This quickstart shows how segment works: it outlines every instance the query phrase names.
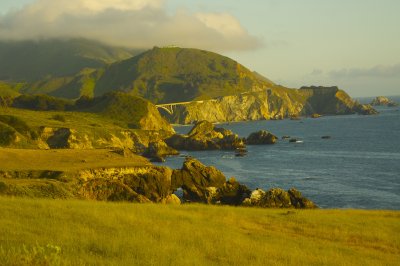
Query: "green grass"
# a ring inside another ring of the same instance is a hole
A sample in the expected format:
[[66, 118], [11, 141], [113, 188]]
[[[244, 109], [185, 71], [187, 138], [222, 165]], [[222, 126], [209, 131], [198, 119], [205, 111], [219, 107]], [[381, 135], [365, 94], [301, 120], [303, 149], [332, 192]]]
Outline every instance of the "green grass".
[[[16, 121], [27, 126], [31, 135], [35, 135], [40, 133], [42, 127], [57, 128], [70, 128], [76, 130], [79, 136], [87, 136], [94, 140], [103, 139], [110, 141], [112, 134], [118, 138], [124, 139], [123, 132], [130, 132], [136, 134], [143, 139], [151, 138], [156, 131], [149, 131], [147, 127], [152, 126], [156, 129], [172, 129], [159, 115], [153, 121], [154, 125], [149, 123], [144, 125], [144, 130], [131, 127], [138, 127], [139, 118], [148, 116], [143, 111], [135, 118], [133, 110], [131, 113], [131, 121], [125, 121], [113, 119], [112, 115], [105, 115], [102, 113], [97, 114], [86, 112], [74, 112], [52, 111], [35, 111], [13, 108], [0, 108], [0, 122], [13, 128], [13, 124], [9, 126], [8, 119], [5, 124], [5, 118], [12, 117], [12, 121]], [[36, 148], [35, 143], [23, 146], [25, 148]], [[99, 142], [95, 148], [108, 148]], [[54, 117], [63, 117], [62, 121]], [[154, 108], [153, 112], [158, 111]], [[0, 142], [0, 147], [3, 145]], [[163, 134], [166, 132], [160, 132]], [[7, 146], [5, 143], [3, 146]]]
[[36, 260], [41, 265], [83, 265], [274, 265], [397, 265], [400, 253], [400, 213], [396, 211], [328, 210], [290, 210], [224, 207], [200, 205], [188, 205], [174, 206], [170, 205], [113, 203], [81, 201], [44, 200], [0, 197], [0, 265], [19, 265], [25, 260], [27, 265]]
[[107, 167], [128, 167], [150, 165], [147, 159], [141, 156], [132, 154], [130, 157], [125, 157], [107, 149], [90, 149], [86, 150], [76, 149], [62, 149], [46, 150], [24, 149], [20, 149], [0, 148], [0, 170], [7, 171], [77, 171], [77, 170]]

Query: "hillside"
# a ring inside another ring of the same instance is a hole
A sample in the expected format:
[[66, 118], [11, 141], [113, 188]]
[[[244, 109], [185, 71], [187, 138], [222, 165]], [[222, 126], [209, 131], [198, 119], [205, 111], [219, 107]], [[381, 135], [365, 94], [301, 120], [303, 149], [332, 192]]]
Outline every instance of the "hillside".
[[154, 141], [173, 133], [173, 129], [166, 120], [162, 118], [154, 105], [143, 99], [121, 93], [114, 92], [93, 99], [83, 98], [76, 102], [59, 99], [44, 95], [22, 95], [15, 98], [11, 106], [1, 106], [0, 111], [0, 147], [35, 148], [47, 149], [52, 148], [69, 148], [76, 149], [109, 148], [113, 147], [122, 148], [128, 148], [141, 153], [143, 148], [147, 146], [150, 140]]
[[362, 105], [355, 101], [345, 92], [336, 87], [304, 87], [298, 90], [276, 86], [265, 91], [242, 93], [239, 95], [223, 96], [216, 99], [203, 101], [198, 101], [176, 105], [171, 108], [172, 113], [166, 111], [162, 109], [159, 110], [171, 123], [182, 124], [189, 124], [197, 121], [206, 120], [212, 122], [261, 120], [268, 119], [280, 119], [303, 116], [309, 116], [313, 114], [329, 115], [360, 114], [375, 114], [376, 112], [373, 108], [367, 105]]
[[399, 229], [400, 212], [392, 211], [335, 210], [289, 210], [196, 205], [190, 204], [169, 206], [153, 204], [111, 203], [88, 201], [29, 199], [0, 197], [0, 213], [4, 216], [0, 221], [0, 265], [181, 265], [246, 265], [250, 262], [254, 265], [397, 265], [400, 248]]
[[131, 57], [140, 51], [104, 45], [98, 42], [82, 39], [44, 39], [36, 41], [0, 41], [0, 80], [11, 81], [25, 81], [30, 82], [57, 77], [73, 76], [84, 68], [99, 68], [113, 62]]
[[83, 95], [90, 96], [100, 96], [110, 91], [121, 90], [147, 99], [154, 103], [160, 103], [177, 102], [207, 99], [250, 91], [258, 91], [274, 85], [272, 82], [258, 74], [249, 70], [235, 61], [224, 56], [203, 50], [180, 48], [155, 48], [128, 59], [114, 63], [103, 68], [94, 68], [90, 66], [77, 72], [73, 76], [53, 77], [39, 80], [28, 84], [20, 91], [27, 93], [44, 93], [59, 97], [75, 99]]
[[261, 90], [273, 85], [273, 83], [261, 79], [246, 68], [235, 61], [226, 57], [207, 51], [195, 49], [185, 49], [176, 47], [170, 48], [155, 48], [130, 59], [110, 65], [105, 71], [95, 86], [95, 95], [100, 95], [111, 90], [123, 90], [143, 97], [155, 103], [180, 102], [213, 98], [227, 95], [231, 95], [249, 91]]
[[292, 89], [277, 85], [268, 79], [255, 72], [249, 70], [237, 62], [224, 56], [204, 50], [173, 47], [158, 48], [154, 48], [136, 56], [99, 68], [83, 68], [74, 76], [53, 77], [40, 80], [17, 87], [14, 91], [19, 92], [33, 94], [43, 93], [54, 96], [71, 99], [77, 99], [83, 96], [91, 98], [115, 91], [122, 91], [148, 100], [154, 104], [177, 103], [184, 103], [172, 106], [173, 110], [160, 109], [163, 115], [172, 123], [190, 123], [204, 119], [214, 122], [255, 120], [262, 119], [280, 119], [295, 116], [305, 116], [317, 113], [321, 115], [351, 114], [355, 113], [364, 114], [375, 114], [375, 110], [369, 106], [359, 104], [343, 91], [335, 87], [306, 87], [299, 89]]

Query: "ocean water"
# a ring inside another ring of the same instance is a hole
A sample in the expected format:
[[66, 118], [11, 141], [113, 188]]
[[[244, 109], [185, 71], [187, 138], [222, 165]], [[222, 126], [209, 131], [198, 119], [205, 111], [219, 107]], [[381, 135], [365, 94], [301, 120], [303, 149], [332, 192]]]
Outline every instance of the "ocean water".
[[[381, 114], [374, 116], [351, 115], [339, 116], [325, 116], [317, 119], [305, 118], [299, 121], [291, 120], [243, 122], [217, 125], [231, 130], [243, 137], [247, 136], [252, 132], [264, 129], [273, 133], [279, 137], [287, 135], [301, 139], [303, 143], [290, 143], [286, 140], [280, 140], [274, 145], [248, 146], [248, 155], [244, 157], [235, 157], [233, 151], [215, 151], [183, 152], [181, 156], [167, 158], [166, 165], [175, 168], [181, 168], [184, 155], [191, 155], [207, 165], [213, 165], [222, 171], [227, 177], [234, 176], [239, 181], [247, 185], [250, 189], [261, 188], [266, 190], [275, 187], [287, 189], [294, 187], [298, 189], [307, 197], [323, 208], [395, 209], [400, 211], [400, 108], [385, 108], [378, 108]], [[185, 133], [192, 127], [188, 126], [181, 126], [176, 128], [176, 132]], [[330, 135], [331, 139], [321, 139], [326, 135]], [[399, 103], [400, 98], [392, 98]]]

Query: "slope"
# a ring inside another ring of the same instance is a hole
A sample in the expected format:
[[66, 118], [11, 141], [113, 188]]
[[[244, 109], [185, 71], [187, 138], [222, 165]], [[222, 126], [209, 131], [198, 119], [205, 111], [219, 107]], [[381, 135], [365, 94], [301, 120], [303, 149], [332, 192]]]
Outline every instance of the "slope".
[[222, 96], [238, 94], [243, 92], [261, 90], [273, 85], [273, 83], [261, 79], [246, 68], [233, 60], [215, 53], [196, 49], [187, 49], [175, 47], [160, 48], [156, 47], [151, 50], [132, 58], [113, 64], [106, 68], [104, 73], [95, 85], [95, 95], [101, 95], [111, 90], [122, 90], [145, 98], [154, 103], [183, 102], [187, 101], [209, 99]]
[[79, 72], [82, 68], [97, 68], [102, 67], [106, 64], [125, 59], [137, 54], [137, 50], [108, 46], [98, 42], [84, 39], [47, 39], [49, 40], [27, 41], [0, 41], [0, 80], [25, 81], [35, 81], [50, 77], [72, 76]]

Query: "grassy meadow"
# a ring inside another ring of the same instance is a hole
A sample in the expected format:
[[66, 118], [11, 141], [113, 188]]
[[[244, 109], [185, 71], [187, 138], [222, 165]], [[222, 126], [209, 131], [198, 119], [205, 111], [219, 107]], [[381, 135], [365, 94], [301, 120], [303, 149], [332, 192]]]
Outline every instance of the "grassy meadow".
[[152, 165], [146, 158], [138, 155], [132, 154], [128, 157], [122, 156], [108, 149], [89, 149], [85, 150], [73, 149], [60, 149], [46, 150], [24, 149], [0, 148], [0, 170], [7, 171], [33, 171], [37, 170], [58, 171], [75, 171], [85, 169], [89, 169], [113, 167], [130, 167]]
[[0, 197], [0, 265], [247, 265], [398, 265], [400, 254], [400, 211], [331, 210], [299, 210], [244, 208], [200, 205], [170, 205], [115, 203], [84, 201], [14, 198]]

